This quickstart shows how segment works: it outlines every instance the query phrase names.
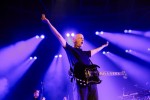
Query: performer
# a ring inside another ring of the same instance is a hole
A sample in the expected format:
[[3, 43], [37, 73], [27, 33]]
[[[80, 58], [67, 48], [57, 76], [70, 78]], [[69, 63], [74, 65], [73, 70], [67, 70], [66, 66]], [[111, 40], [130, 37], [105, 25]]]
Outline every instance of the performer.
[[40, 100], [40, 91], [39, 90], [35, 90], [34, 93], [33, 97], [35, 98], [32, 100]]
[[35, 90], [33, 96], [34, 99], [32, 100], [46, 100], [46, 98], [40, 95], [40, 90]]
[[[83, 51], [81, 48], [84, 42], [84, 36], [81, 34], [77, 34], [75, 35], [73, 40], [74, 44], [74, 47], [70, 46], [62, 36], [57, 30], [45, 16], [46, 15], [42, 14], [42, 18], [41, 18], [43, 22], [47, 23], [49, 27], [53, 33], [57, 38], [58, 39], [65, 50], [67, 54], [69, 60], [70, 66], [72, 71], [74, 71], [74, 69], [77, 64], [86, 65], [91, 65], [91, 61], [88, 59], [92, 56], [97, 53], [104, 48], [108, 46], [109, 43], [108, 42], [105, 44], [95, 49], [88, 51]], [[80, 84], [77, 84], [76, 80], [73, 81], [74, 85], [74, 100], [98, 100], [98, 97], [97, 84], [92, 84], [85, 86], [84, 87], [79, 85]], [[81, 65], [80, 67], [82, 67]]]

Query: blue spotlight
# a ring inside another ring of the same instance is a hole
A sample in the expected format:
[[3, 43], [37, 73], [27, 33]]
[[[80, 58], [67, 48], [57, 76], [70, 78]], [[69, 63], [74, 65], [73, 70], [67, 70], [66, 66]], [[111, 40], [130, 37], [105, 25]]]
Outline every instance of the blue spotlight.
[[40, 37], [37, 35], [34, 37], [38, 39]]
[[43, 39], [46, 37], [43, 35], [39, 36]]
[[31, 60], [34, 58], [32, 57], [28, 58]]
[[101, 35], [105, 33], [103, 32], [102, 30], [100, 33]]
[[101, 53], [106, 54], [106, 52], [104, 51]]
[[68, 33], [65, 35], [68, 37], [71, 35]]
[[125, 50], [125, 52], [129, 52], [129, 50]]
[[60, 55], [59, 53], [59, 57], [62, 57], [61, 53]]
[[99, 35], [99, 32], [97, 31], [94, 33], [97, 35]]
[[130, 52], [132, 52], [131, 48], [129, 51]]
[[55, 55], [55, 58], [58, 58], [58, 55]]
[[124, 30], [124, 33], [128, 33], [128, 30]]
[[73, 33], [71, 33], [71, 36], [74, 37], [76, 35]]
[[37, 58], [35, 55], [34, 57], [35, 61]]
[[131, 28], [129, 31], [128, 29], [128, 33], [131, 33], [132, 32]]
[[111, 53], [107, 51], [106, 53], [108, 54]]

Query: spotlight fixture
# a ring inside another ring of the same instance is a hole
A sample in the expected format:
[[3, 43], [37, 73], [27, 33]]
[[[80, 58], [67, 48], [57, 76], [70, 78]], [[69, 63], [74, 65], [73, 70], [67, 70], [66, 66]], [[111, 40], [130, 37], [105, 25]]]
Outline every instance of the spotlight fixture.
[[94, 33], [97, 35], [99, 35], [99, 32], [97, 31]]
[[125, 50], [125, 52], [129, 52], [129, 50]]
[[102, 30], [100, 33], [101, 35], [105, 33], [103, 32]]
[[65, 35], [68, 37], [71, 35], [68, 33]]
[[28, 58], [31, 60], [34, 58], [32, 57]]
[[55, 58], [58, 58], [58, 55], [55, 55]]
[[60, 55], [59, 53], [59, 57], [62, 57], [61, 53]]
[[46, 37], [43, 35], [39, 36], [43, 39]]
[[40, 37], [37, 35], [34, 37], [38, 39]]
[[76, 35], [73, 33], [71, 33], [71, 36], [74, 37]]
[[34, 57], [35, 61], [37, 58], [35, 55]]
[[106, 52], [104, 51], [101, 53], [106, 54]]

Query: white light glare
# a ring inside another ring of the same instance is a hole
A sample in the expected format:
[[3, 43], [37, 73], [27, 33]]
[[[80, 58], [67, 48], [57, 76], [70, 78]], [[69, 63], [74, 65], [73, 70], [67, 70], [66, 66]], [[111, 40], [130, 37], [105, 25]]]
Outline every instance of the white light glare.
[[74, 37], [76, 35], [73, 33], [71, 33], [71, 36]]
[[130, 48], [129, 50], [125, 50], [125, 52], [132, 52], [132, 50]]
[[133, 30], [128, 30], [129, 33], [133, 32], [131, 31]]
[[68, 33], [65, 35], [68, 37], [71, 35]]
[[35, 36], [38, 40], [39, 36], [38, 35]]
[[124, 33], [131, 33], [133, 31], [131, 29], [127, 30], [126, 28], [124, 31]]
[[58, 55], [55, 55], [55, 58], [58, 58]]
[[59, 57], [62, 57], [61, 53], [60, 55], [59, 53]]
[[99, 32], [97, 31], [94, 33], [97, 35], [99, 35]]
[[43, 39], [46, 37], [43, 35], [39, 36]]
[[37, 58], [35, 55], [34, 57], [35, 61]]
[[106, 52], [104, 51], [101, 53], [106, 54]]
[[34, 57], [30, 57], [30, 60], [34, 59], [32, 58]]
[[125, 50], [125, 52], [128, 52], [128, 50]]
[[108, 51], [105, 53], [109, 54], [111, 52]]
[[100, 34], [104, 34], [103, 30], [102, 32], [101, 30]]

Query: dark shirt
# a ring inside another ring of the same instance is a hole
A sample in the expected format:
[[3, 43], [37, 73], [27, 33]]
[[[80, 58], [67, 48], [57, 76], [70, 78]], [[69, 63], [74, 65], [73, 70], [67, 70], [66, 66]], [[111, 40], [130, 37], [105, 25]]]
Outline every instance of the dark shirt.
[[80, 63], [86, 65], [91, 65], [91, 63], [89, 59], [91, 56], [91, 51], [83, 51], [83, 50], [79, 48], [75, 48], [71, 46], [67, 43], [66, 42], [66, 47], [64, 48], [67, 54], [69, 62], [70, 62], [70, 66], [73, 70], [75, 65], [75, 64]]

